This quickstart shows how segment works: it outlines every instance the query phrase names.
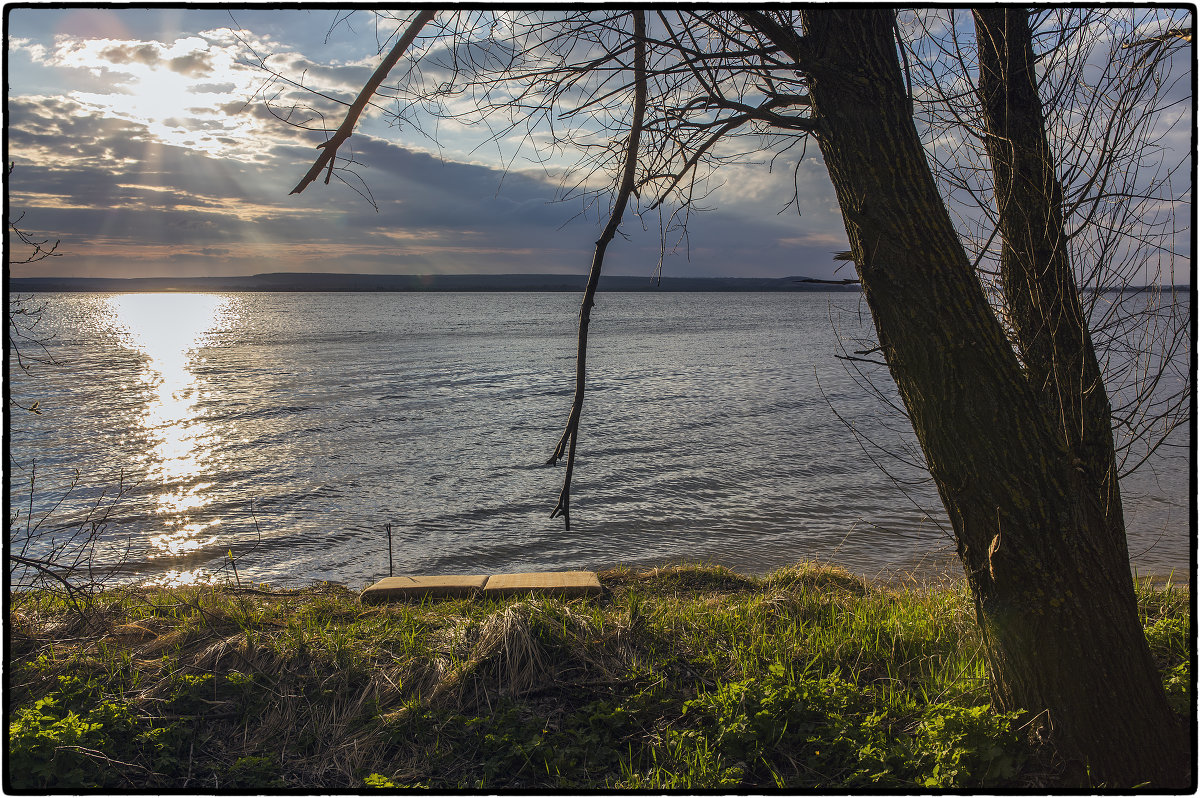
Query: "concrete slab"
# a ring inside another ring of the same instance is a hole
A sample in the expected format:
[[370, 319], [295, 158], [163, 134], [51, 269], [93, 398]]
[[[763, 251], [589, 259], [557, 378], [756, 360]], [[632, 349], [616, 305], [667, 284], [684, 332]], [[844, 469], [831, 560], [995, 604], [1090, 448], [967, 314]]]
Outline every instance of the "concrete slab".
[[519, 595], [530, 593], [537, 595], [552, 595], [564, 597], [571, 597], [597, 595], [601, 592], [601, 586], [595, 573], [590, 571], [565, 571], [561, 572], [547, 572], [504, 574], [493, 575], [489, 577], [482, 591], [484, 597]]
[[385, 578], [365, 589], [360, 596], [361, 601], [367, 603], [375, 603], [393, 600], [416, 599], [427, 597], [447, 598], [468, 597], [480, 591], [488, 580], [487, 575], [451, 575], [447, 576], [405, 576]]

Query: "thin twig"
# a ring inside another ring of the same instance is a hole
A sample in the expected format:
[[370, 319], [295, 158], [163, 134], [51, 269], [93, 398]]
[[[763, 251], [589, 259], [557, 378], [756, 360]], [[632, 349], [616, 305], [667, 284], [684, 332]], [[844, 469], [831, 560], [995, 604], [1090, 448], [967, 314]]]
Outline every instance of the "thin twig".
[[567, 531], [570, 523], [569, 496], [581, 413], [585, 389], [587, 336], [590, 316], [607, 246], [616, 234], [629, 199], [634, 191], [637, 161], [647, 98], [645, 27], [645, 13], [640, 9], [632, 12], [634, 27], [634, 50], [635, 92], [633, 114], [626, 150], [623, 174], [610, 218], [596, 246], [588, 282], [580, 310], [576, 370], [576, 388], [571, 410], [566, 427], [547, 465], [555, 465], [567, 451], [567, 468], [558, 502], [551, 514], [551, 518], [562, 515]]
[[82, 588], [72, 583], [58, 572], [59, 568], [55, 563], [47, 561], [10, 554], [8, 558], [10, 562], [32, 568], [61, 582], [72, 597], [76, 592], [81, 592]]
[[384, 526], [388, 539], [389, 571], [389, 577], [394, 576], [393, 563], [392, 525], [387, 522]]

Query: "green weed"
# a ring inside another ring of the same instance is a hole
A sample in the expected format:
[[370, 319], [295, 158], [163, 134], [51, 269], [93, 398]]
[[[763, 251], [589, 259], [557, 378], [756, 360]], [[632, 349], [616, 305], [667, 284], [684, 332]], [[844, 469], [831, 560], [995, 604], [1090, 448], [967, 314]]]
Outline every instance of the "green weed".
[[[602, 572], [605, 594], [596, 600], [513, 599], [432, 601], [365, 606], [345, 587], [323, 584], [303, 590], [194, 588], [113, 591], [96, 595], [85, 618], [54, 596], [29, 593], [10, 610], [8, 784], [27, 790], [246, 790], [422, 787], [436, 789], [831, 790], [979, 790], [1047, 783], [1039, 751], [1008, 715], [991, 710], [981, 644], [964, 586], [874, 585], [839, 569], [801, 563], [759, 579], [700, 564]], [[1191, 710], [1190, 595], [1186, 588], [1139, 585], [1137, 593], [1148, 640], [1174, 707]]]

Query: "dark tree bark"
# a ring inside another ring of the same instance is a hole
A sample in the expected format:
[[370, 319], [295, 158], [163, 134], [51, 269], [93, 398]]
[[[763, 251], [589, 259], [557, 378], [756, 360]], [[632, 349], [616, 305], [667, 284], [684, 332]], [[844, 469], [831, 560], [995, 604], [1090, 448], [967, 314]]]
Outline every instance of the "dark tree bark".
[[1128, 558], [1111, 425], [1111, 410], [1070, 262], [1062, 212], [1062, 193], [1046, 132], [1042, 105], [1038, 95], [1028, 12], [1021, 8], [996, 6], [974, 12], [979, 56], [979, 92], [985, 129], [985, 144], [991, 162], [1002, 245], [1000, 267], [1004, 296], [1029, 384], [1039, 393], [1047, 414], [1059, 416], [1058, 425], [1069, 449], [1102, 499], [1108, 521], [1104, 542], [1113, 548], [1112, 557], [1126, 563]]
[[[893, 37], [893, 14], [882, 9], [811, 9], [801, 12], [805, 36], [790, 48], [809, 77], [817, 137], [842, 210], [854, 258], [883, 352], [951, 521], [985, 641], [994, 698], [999, 707], [1035, 712], [1060, 752], [1090, 782], [1125, 787], [1146, 782], [1157, 788], [1185, 788], [1191, 779], [1181, 732], [1167, 704], [1137, 614], [1116, 493], [1098, 438], [1111, 433], [1100, 379], [1069, 370], [1092, 357], [1085, 337], [1065, 356], [1061, 339], [1086, 330], [1064, 256], [1054, 260], [1061, 247], [1061, 217], [1056, 221], [1048, 149], [1040, 152], [1041, 171], [1032, 179], [1043, 191], [1037, 222], [1013, 213], [1002, 230], [1013, 263], [1011, 289], [1028, 295], [1009, 298], [1010, 309], [1027, 315], [1018, 358], [968, 261], [930, 172], [913, 120]], [[1025, 175], [1003, 166], [997, 179], [999, 197]], [[1089, 397], [1066, 413], [1063, 404]]]

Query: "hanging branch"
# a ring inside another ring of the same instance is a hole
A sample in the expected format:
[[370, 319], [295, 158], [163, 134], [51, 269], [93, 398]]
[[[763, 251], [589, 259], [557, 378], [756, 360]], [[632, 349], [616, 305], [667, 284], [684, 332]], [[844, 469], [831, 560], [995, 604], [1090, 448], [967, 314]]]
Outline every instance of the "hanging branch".
[[567, 460], [566, 473], [558, 502], [550, 517], [563, 516], [565, 529], [569, 530], [569, 496], [581, 413], [585, 389], [587, 335], [591, 312], [607, 246], [616, 234], [629, 199], [634, 190], [637, 159], [647, 97], [645, 26], [644, 12], [640, 9], [632, 12], [634, 27], [634, 66], [635, 92], [633, 114], [626, 150], [623, 173], [609, 221], [597, 242], [580, 311], [578, 334], [575, 394], [566, 427], [547, 465], [556, 465], [566, 452]]
[[415, 39], [422, 28], [435, 17], [437, 10], [424, 9], [419, 13], [367, 82], [350, 108], [343, 122], [329, 139], [316, 146], [322, 151], [313, 165], [290, 194], [300, 193], [327, 168], [327, 172], [324, 182], [328, 184], [332, 175], [334, 158], [338, 148], [352, 133], [359, 117], [365, 109], [376, 90]]

